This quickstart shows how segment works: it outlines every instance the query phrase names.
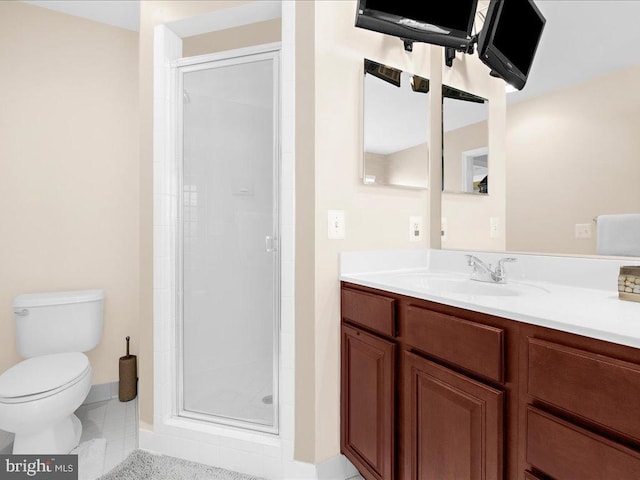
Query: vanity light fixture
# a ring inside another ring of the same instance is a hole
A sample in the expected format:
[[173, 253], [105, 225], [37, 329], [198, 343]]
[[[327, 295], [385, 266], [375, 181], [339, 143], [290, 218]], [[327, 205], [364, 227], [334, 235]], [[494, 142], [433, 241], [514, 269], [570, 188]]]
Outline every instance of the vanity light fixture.
[[429, 93], [430, 86], [430, 82], [428, 79], [421, 77], [417, 75], [413, 75], [411, 78], [411, 87], [414, 92], [425, 93]]
[[365, 59], [365, 74], [368, 73], [397, 87], [401, 87], [401, 75], [402, 71], [398, 69], [391, 67], [369, 60]]

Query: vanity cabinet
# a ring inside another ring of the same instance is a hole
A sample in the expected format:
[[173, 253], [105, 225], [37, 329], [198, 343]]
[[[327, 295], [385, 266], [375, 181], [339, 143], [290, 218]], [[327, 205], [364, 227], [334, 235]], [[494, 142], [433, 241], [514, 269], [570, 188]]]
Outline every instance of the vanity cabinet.
[[640, 474], [640, 350], [607, 342], [348, 283], [342, 283], [342, 341], [341, 450], [367, 480], [467, 480], [637, 480]]
[[[343, 323], [341, 330], [342, 337], [341, 346], [341, 417], [342, 421], [341, 436], [341, 450], [368, 479], [384, 480], [394, 478], [395, 458], [395, 400], [396, 344], [378, 334], [372, 333], [361, 327], [367, 327], [374, 331], [381, 329], [388, 333], [389, 322], [393, 323], [394, 317], [393, 301], [389, 302], [385, 297], [345, 290], [342, 296], [343, 311], [346, 319], [358, 326]], [[375, 307], [382, 309], [375, 312]]]
[[515, 423], [505, 429], [505, 411], [515, 408], [515, 395], [507, 407], [508, 392], [513, 388], [512, 374], [506, 367], [505, 351], [514, 347], [505, 345], [504, 324], [476, 321], [479, 315], [468, 312], [462, 317], [454, 309], [353, 285], [342, 285], [342, 335], [341, 450], [367, 480], [405, 479], [420, 480], [466, 479], [501, 480], [505, 478], [504, 440], [515, 435]]

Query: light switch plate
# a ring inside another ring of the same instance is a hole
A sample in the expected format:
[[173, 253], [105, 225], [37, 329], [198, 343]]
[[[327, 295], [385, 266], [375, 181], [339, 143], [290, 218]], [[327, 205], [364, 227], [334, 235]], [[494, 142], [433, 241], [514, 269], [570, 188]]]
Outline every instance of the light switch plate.
[[409, 237], [410, 241], [415, 242], [422, 241], [423, 237], [423, 216], [409, 216]]
[[345, 239], [345, 215], [344, 211], [340, 210], [330, 210], [327, 212], [328, 226], [328, 239]]

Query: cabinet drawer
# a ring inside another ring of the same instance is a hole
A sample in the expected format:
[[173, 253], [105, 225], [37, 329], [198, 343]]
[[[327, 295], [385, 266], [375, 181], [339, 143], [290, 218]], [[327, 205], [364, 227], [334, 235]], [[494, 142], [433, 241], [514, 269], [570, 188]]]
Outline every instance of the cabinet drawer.
[[527, 411], [527, 424], [526, 457], [528, 463], [557, 480], [582, 480], [635, 479], [640, 478], [640, 453], [583, 429], [535, 408], [528, 406]]
[[535, 398], [548, 403], [622, 433], [640, 440], [640, 418], [637, 414], [640, 410], [640, 366], [605, 356], [529, 337], [528, 344], [528, 393]]
[[403, 334], [408, 344], [429, 354], [490, 379], [500, 382], [504, 382], [504, 333], [502, 329], [489, 326], [443, 314], [438, 313], [410, 305], [407, 309], [406, 323], [403, 327]]
[[371, 329], [382, 334], [389, 336], [395, 336], [395, 306], [396, 300], [379, 295], [343, 288], [341, 294], [341, 307], [343, 319]]

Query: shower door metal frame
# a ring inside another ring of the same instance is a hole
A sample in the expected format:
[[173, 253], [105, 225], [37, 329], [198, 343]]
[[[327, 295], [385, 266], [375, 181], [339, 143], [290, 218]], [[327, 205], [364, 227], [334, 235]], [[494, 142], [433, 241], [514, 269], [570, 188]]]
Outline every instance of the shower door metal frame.
[[[280, 145], [280, 66], [279, 62], [280, 42], [181, 59], [172, 64], [174, 89], [175, 146], [176, 189], [177, 195], [176, 204], [176, 235], [175, 242], [176, 252], [175, 347], [175, 396], [173, 400], [172, 412], [173, 416], [212, 423], [227, 427], [231, 427], [277, 435], [279, 431], [279, 418], [280, 340], [281, 260], [279, 244], [280, 234], [280, 166], [281, 162]], [[255, 62], [270, 59], [273, 63], [273, 130], [273, 218], [272, 235], [276, 238], [273, 254], [273, 274], [274, 296], [273, 327], [273, 426], [237, 419], [188, 411], [184, 409], [183, 382], [183, 346], [184, 299], [183, 290], [184, 221], [183, 210], [184, 203], [183, 146], [184, 112], [183, 108], [184, 74], [214, 68], [218, 68]]]

